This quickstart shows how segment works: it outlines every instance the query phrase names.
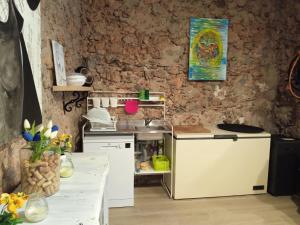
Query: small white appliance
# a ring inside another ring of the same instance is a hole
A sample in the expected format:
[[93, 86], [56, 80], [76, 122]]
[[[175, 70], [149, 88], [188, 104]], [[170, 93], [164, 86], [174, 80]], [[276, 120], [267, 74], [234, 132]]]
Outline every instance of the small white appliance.
[[129, 135], [83, 135], [83, 152], [90, 152], [94, 154], [102, 153], [106, 153], [109, 158], [110, 167], [107, 184], [107, 191], [108, 207], [119, 207], [134, 206], [134, 138], [133, 133]]

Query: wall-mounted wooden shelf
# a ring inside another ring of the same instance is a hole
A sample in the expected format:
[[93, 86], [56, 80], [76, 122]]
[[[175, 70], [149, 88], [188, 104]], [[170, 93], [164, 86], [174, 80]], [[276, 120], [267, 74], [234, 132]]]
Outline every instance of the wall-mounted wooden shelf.
[[72, 92], [76, 91], [81, 92], [88, 92], [93, 91], [93, 87], [77, 86], [53, 86], [53, 91], [56, 92]]
[[[81, 102], [87, 98], [89, 92], [93, 91], [93, 87], [77, 86], [53, 86], [53, 92], [62, 92], [63, 104], [64, 113], [69, 112], [71, 112], [73, 108], [72, 105], [74, 104], [76, 108], [80, 108], [82, 106]], [[73, 98], [67, 102], [65, 100], [65, 92], [72, 92]]]

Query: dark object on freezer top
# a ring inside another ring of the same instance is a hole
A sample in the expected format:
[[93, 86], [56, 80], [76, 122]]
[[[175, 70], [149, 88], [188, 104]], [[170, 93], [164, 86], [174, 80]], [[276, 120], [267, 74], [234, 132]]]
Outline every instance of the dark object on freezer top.
[[271, 146], [269, 166], [268, 187], [268, 193], [276, 196], [299, 194], [300, 192], [300, 140], [294, 139], [290, 139], [277, 135], [272, 135], [271, 140]]
[[264, 131], [264, 129], [258, 127], [252, 126], [241, 124], [217, 124], [217, 127], [220, 129], [228, 131], [244, 133], [260, 133]]

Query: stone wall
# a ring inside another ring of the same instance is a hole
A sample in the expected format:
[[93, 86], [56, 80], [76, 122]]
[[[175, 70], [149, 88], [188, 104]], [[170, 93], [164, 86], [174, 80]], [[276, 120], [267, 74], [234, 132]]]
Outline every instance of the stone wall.
[[288, 0], [281, 3], [280, 8], [280, 19], [281, 25], [278, 29], [278, 33], [280, 37], [280, 40], [278, 46], [280, 54], [278, 56], [277, 64], [280, 69], [279, 72], [279, 77], [278, 94], [276, 99], [276, 103], [274, 109], [274, 121], [279, 130], [280, 133], [289, 136], [293, 137], [300, 138], [300, 101], [295, 99], [286, 89], [288, 81], [288, 74], [289, 66], [297, 51], [300, 51], [300, 1]]
[[[76, 67], [80, 66], [82, 62], [81, 53], [82, 40], [81, 35], [81, 21], [82, 13], [80, 0], [57, 0], [55, 1], [42, 1], [42, 6], [41, 10], [42, 18], [42, 59], [43, 89], [43, 118], [45, 122], [51, 119], [60, 126], [61, 131], [75, 134], [78, 132], [77, 123], [81, 114], [81, 109], [74, 107], [72, 112], [64, 114], [63, 107], [62, 96], [62, 92], [55, 93], [51, 90], [55, 81], [54, 68], [52, 56], [51, 40], [56, 40], [64, 46], [65, 62], [67, 73], [73, 72]], [[65, 93], [65, 100], [69, 101], [72, 97], [71, 93]]]
[[25, 144], [23, 140], [19, 138], [14, 138], [11, 142], [0, 147], [0, 193], [2, 193], [2, 191], [11, 191], [19, 184], [20, 180], [20, 168], [19, 157], [19, 153], [21, 149]]
[[[270, 1], [221, 0], [183, 1], [176, 0], [170, 1], [149, 0], [99, 1], [94, 0], [84, 5], [86, 19], [83, 23], [84, 33], [84, 56], [88, 57], [92, 75], [95, 77], [95, 88], [103, 90], [128, 90], [133, 91], [142, 88], [148, 88], [154, 91], [165, 91], [167, 95], [167, 115], [169, 120], [176, 124], [204, 124], [212, 125], [225, 120], [232, 122], [238, 121], [260, 126], [271, 131], [275, 130], [271, 112], [276, 92], [279, 70], [276, 65], [277, 61], [276, 55], [279, 38], [277, 34], [278, 28], [278, 5], [276, 0]], [[228, 51], [228, 67], [227, 80], [223, 82], [192, 82], [187, 80], [189, 40], [189, 17], [210, 18], [226, 18], [230, 19]]]

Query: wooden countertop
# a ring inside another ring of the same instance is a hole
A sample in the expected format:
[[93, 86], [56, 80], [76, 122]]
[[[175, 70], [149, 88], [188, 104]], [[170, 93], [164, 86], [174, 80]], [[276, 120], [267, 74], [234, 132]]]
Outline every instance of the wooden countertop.
[[203, 127], [204, 126], [198, 125], [177, 125], [173, 127], [174, 131], [174, 133], [178, 133], [176, 134], [183, 133], [208, 133], [212, 132], [208, 129]]

